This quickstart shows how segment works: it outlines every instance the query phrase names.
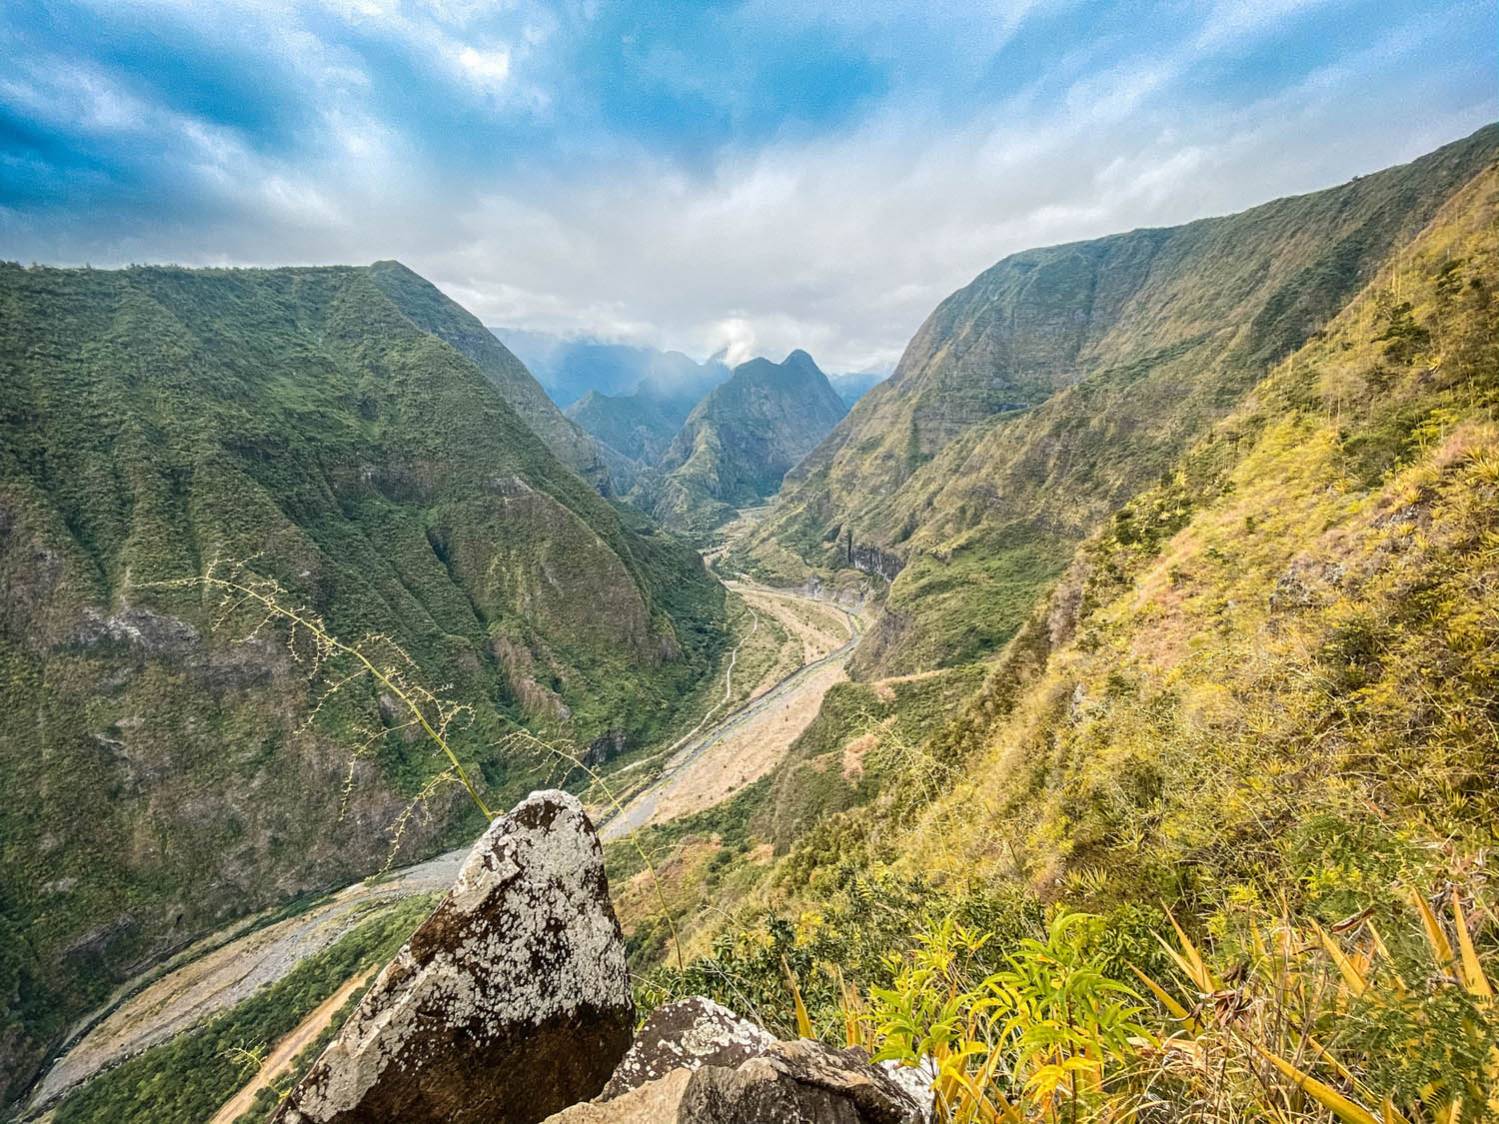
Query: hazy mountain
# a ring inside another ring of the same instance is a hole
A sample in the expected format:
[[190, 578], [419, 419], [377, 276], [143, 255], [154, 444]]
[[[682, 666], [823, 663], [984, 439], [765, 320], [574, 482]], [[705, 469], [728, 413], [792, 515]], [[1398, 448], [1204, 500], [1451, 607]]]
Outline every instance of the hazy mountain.
[[999, 263], [940, 304], [914, 337], [891, 378], [873, 388], [788, 478], [777, 516], [760, 530], [766, 560], [788, 545], [815, 567], [856, 566], [894, 577], [881, 626], [859, 653], [861, 666], [901, 669], [965, 660], [996, 647], [1014, 633], [1037, 593], [1060, 572], [1078, 542], [1139, 488], [1167, 470], [1184, 449], [1236, 404], [1273, 363], [1320, 330], [1399, 245], [1423, 227], [1449, 197], [1499, 153], [1499, 127], [1492, 126], [1416, 161], [1318, 193], [1276, 201], [1236, 215], [1020, 253]]
[[567, 407], [579, 402], [591, 390], [610, 397], [630, 396], [646, 381], [655, 387], [658, 394], [674, 399], [685, 398], [695, 403], [730, 375], [730, 369], [715, 357], [700, 363], [679, 352], [519, 329], [493, 328], [491, 332], [503, 341], [523, 361], [558, 406]]
[[660, 460], [683, 423], [702, 397], [695, 387], [684, 393], [673, 394], [662, 390], [652, 380], [645, 380], [632, 394], [610, 395], [592, 389], [566, 411], [568, 416], [603, 444], [643, 465], [653, 465]]
[[850, 407], [872, 388], [889, 377], [891, 371], [887, 369], [882, 371], [875, 370], [844, 373], [832, 373], [827, 376], [830, 383], [843, 401]]
[[[6, 842], [0, 901], [0, 979], [8, 1011], [0, 1042], [0, 1083], [14, 1092], [78, 1012], [101, 1000], [125, 973], [241, 913], [375, 871], [386, 859], [392, 822], [443, 765], [421, 738], [387, 737], [351, 765], [350, 753], [391, 720], [390, 700], [363, 686], [342, 691], [303, 729], [317, 696], [274, 623], [249, 640], [216, 626], [215, 596], [195, 586], [157, 584], [197, 576], [216, 559], [244, 562], [351, 641], [375, 632], [404, 649], [429, 683], [479, 705], [451, 739], [497, 807], [534, 785], [545, 763], [501, 748], [504, 734], [526, 723], [585, 745], [600, 736], [633, 742], [656, 732], [706, 670], [720, 637], [724, 595], [693, 553], [605, 502], [521, 420], [537, 417], [563, 451], [584, 455], [593, 443], [529, 390], [525, 370], [469, 317], [408, 270], [388, 262], [369, 268], [100, 271], [0, 266], [0, 837]], [[478, 828], [457, 787], [440, 787], [403, 836], [403, 861]]]
[[708, 395], [691, 413], [661, 459], [658, 473], [643, 479], [633, 500], [668, 524], [701, 532], [725, 521], [736, 508], [756, 504], [778, 491], [785, 474], [805, 456], [848, 411], [826, 377], [806, 351], [794, 350], [779, 364], [760, 357], [736, 367], [731, 378]]

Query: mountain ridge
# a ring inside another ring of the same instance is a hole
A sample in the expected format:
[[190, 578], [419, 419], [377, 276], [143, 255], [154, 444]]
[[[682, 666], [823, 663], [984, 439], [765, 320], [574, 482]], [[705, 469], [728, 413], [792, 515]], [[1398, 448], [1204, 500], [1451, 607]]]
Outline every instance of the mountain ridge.
[[882, 621], [862, 646], [854, 668], [867, 674], [957, 663], [1000, 646], [1018, 627], [1032, 598], [1057, 575], [1076, 542], [1234, 402], [1272, 362], [1319, 329], [1390, 249], [1419, 230], [1446, 198], [1499, 153], [1499, 126], [1491, 126], [1415, 161], [1318, 192], [1270, 202], [1237, 214], [1027, 251], [1005, 258], [943, 301], [914, 336], [892, 377], [866, 394], [821, 445], [788, 474], [781, 502], [737, 561], [788, 581], [868, 556], [894, 576]]
[[546, 443], [551, 451], [606, 496], [626, 491], [633, 482], [634, 468], [628, 460], [600, 447], [596, 441], [560, 411], [525, 364], [474, 316], [399, 261], [383, 260], [368, 266], [371, 279], [415, 325], [443, 340], [474, 363], [496, 387], [529, 428]]
[[782, 479], [848, 410], [810, 354], [796, 348], [779, 364], [760, 357], [738, 365], [730, 379], [713, 390], [692, 411], [662, 457], [654, 473], [641, 484], [632, 500], [665, 524], [704, 534], [731, 518], [735, 509], [760, 503], [780, 489]]
[[194, 583], [217, 559], [279, 584], [344, 639], [393, 646], [436, 686], [486, 704], [449, 737], [481, 789], [504, 796], [525, 790], [549, 766], [506, 740], [522, 728], [580, 743], [632, 744], [658, 733], [710, 667], [724, 636], [724, 594], [692, 551], [607, 502], [533, 434], [481, 366], [407, 316], [372, 268], [67, 270], [0, 265], [0, 627], [0, 742], [5, 745], [0, 824], [8, 853], [0, 896], [6, 1024], [0, 1039], [0, 1082], [13, 1096], [67, 1023], [127, 972], [237, 915], [380, 869], [395, 840], [403, 857], [472, 833], [475, 813], [455, 787], [428, 788], [442, 767], [421, 741], [392, 726], [391, 700], [362, 685], [321, 704], [306, 667], [277, 633], [225, 634], [214, 598]]

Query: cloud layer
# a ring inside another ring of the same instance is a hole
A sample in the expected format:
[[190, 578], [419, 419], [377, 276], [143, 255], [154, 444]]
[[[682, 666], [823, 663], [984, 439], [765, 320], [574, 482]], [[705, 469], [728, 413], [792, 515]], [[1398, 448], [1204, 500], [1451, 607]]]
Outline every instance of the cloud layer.
[[1499, 11], [1494, 3], [1286, 0], [1146, 4], [1020, 0], [812, 5], [784, 0], [699, 5], [457, 0], [7, 0], [0, 28], [0, 258], [111, 265], [132, 261], [265, 264], [403, 259], [493, 324], [619, 339], [734, 357], [806, 347], [832, 370], [888, 365], [936, 302], [1008, 251], [1223, 212], [1405, 160], [1499, 117]]

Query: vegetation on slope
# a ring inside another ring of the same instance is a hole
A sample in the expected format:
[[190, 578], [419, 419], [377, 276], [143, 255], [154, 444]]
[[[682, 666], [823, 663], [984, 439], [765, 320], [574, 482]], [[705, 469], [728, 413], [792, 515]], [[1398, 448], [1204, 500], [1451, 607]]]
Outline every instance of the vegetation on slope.
[[227, 1011], [108, 1070], [59, 1103], [53, 1118], [57, 1124], [86, 1124], [103, 1121], [120, 1124], [202, 1124], [254, 1075], [259, 1060], [350, 978], [389, 960], [436, 904], [429, 894], [374, 906], [370, 915], [327, 949], [296, 966], [290, 973]]
[[1491, 161], [1499, 149], [1498, 125], [1419, 160], [1315, 194], [1276, 201], [1241, 214], [1013, 255], [943, 302], [913, 339], [893, 378], [871, 390], [821, 446], [790, 475], [779, 507], [739, 566], [785, 572], [787, 547], [815, 568], [857, 567], [887, 575], [905, 563], [890, 587], [886, 618], [862, 647], [854, 668], [872, 674], [957, 663], [997, 650], [1023, 621], [1031, 601], [1061, 572], [1076, 545], [1134, 493], [1157, 478], [1281, 358], [1313, 335], [1365, 284], [1390, 253], [1424, 226], [1451, 193]]
[[[954, 722], [931, 724], [906, 776], [886, 783], [874, 801], [818, 823], [775, 868], [770, 894], [726, 926], [711, 955], [661, 986], [750, 999], [790, 1028], [789, 967], [822, 1035], [872, 1041], [897, 1057], [948, 1060], [942, 1083], [959, 1118], [1123, 1119], [1143, 1109], [1194, 1119], [1449, 1121], [1498, 1113], [1499, 1031], [1491, 997], [1499, 929], [1486, 863], [1493, 844], [1499, 622], [1499, 170], [1489, 169], [1464, 187], [1415, 241], [1399, 249], [1367, 288], [1084, 545]], [[903, 927], [921, 939], [893, 958], [877, 950]]]
[[808, 353], [797, 349], [780, 364], [761, 358], [739, 365], [729, 380], [713, 390], [691, 413], [659, 463], [659, 473], [644, 477], [632, 499], [667, 525], [702, 535], [732, 518], [736, 508], [758, 504], [778, 490], [786, 473], [804, 457], [848, 411]]
[[648, 383], [643, 384], [628, 395], [610, 395], [592, 390], [567, 409], [567, 415], [604, 445], [643, 465], [653, 466], [664, 456], [675, 436], [699, 400], [694, 389], [688, 396], [675, 396], [658, 389]]
[[479, 320], [423, 278], [397, 261], [380, 261], [369, 267], [370, 279], [414, 325], [444, 341], [473, 362], [497, 388], [525, 425], [545, 443], [552, 453], [606, 495], [627, 491], [634, 479], [634, 469], [630, 462], [595, 442], [560, 411], [526, 367]]
[[[528, 786], [543, 764], [505, 749], [503, 735], [524, 726], [582, 745], [636, 745], [674, 727], [680, 702], [704, 679], [723, 643], [723, 593], [693, 551], [602, 499], [529, 431], [479, 366], [416, 323], [386, 295], [378, 269], [68, 271], [1, 266], [0, 283], [0, 749], [0, 837], [5, 869], [0, 886], [0, 1084], [14, 1097], [67, 1023], [121, 978], [236, 915], [380, 868], [402, 811], [446, 765], [366, 680], [343, 690], [307, 724], [318, 693], [282, 630], [218, 628], [216, 594], [171, 582], [201, 574], [215, 559], [241, 561], [317, 613], [344, 640], [381, 632], [383, 651], [403, 650], [432, 686], [473, 704], [472, 720], [451, 735], [458, 754], [497, 807]], [[417, 857], [477, 830], [461, 792], [445, 788], [403, 822], [402, 857]]]

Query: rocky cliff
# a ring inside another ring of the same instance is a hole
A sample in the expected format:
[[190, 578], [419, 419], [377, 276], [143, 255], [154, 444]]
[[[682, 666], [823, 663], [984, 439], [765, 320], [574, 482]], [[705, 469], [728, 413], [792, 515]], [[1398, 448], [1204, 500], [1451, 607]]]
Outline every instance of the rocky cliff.
[[514, 1124], [750, 1124], [799, 1120], [805, 1124], [925, 1124], [931, 1112], [923, 1074], [875, 1068], [860, 1050], [834, 1050], [814, 1041], [783, 1042], [711, 1001], [694, 997], [656, 1009], [632, 1039], [634, 1011], [622, 937], [610, 903], [599, 840], [576, 798], [553, 791], [534, 794], [493, 824], [474, 847], [447, 897], [379, 976], [356, 1010], [276, 1112], [277, 1124], [458, 1124], [498, 1121]]
[[856, 668], [900, 670], [957, 662], [991, 651], [1014, 633], [1037, 593], [1060, 572], [1076, 543], [1237, 403], [1276, 361], [1317, 333], [1400, 245], [1426, 225], [1444, 202], [1499, 154], [1499, 125], [1415, 161], [1314, 194], [1280, 200], [1234, 215], [1015, 254], [945, 300], [913, 337], [894, 375], [865, 395], [822, 444], [789, 474], [778, 514], [759, 533], [764, 558], [789, 545], [814, 567], [846, 566], [848, 543], [898, 555], [905, 565], [890, 589], [891, 618], [863, 645]]

